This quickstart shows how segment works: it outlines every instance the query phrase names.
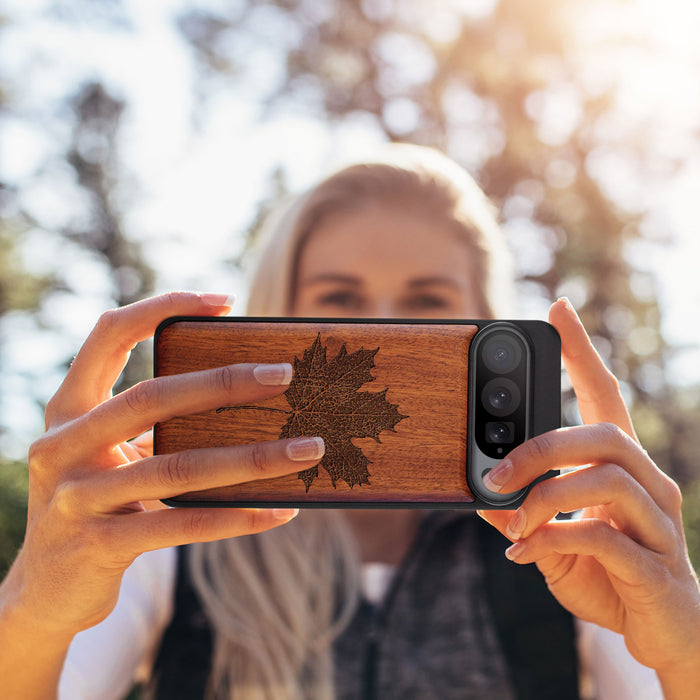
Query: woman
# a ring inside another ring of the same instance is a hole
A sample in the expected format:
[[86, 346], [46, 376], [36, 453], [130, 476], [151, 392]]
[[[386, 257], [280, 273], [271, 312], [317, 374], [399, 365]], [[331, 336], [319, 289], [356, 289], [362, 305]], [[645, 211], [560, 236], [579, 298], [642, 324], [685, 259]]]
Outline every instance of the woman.
[[[111, 398], [111, 389], [131, 348], [170, 314], [224, 314], [230, 306], [223, 296], [183, 294], [150, 299], [103, 315], [47, 409], [47, 433], [31, 448], [29, 517], [25, 545], [0, 590], [0, 673], [10, 684], [8, 697], [46, 697], [54, 692], [74, 634], [106, 618], [115, 606], [124, 571], [140, 552], [188, 542], [219, 540], [188, 550], [189, 566], [180, 565], [174, 613], [154, 603], [170, 588], [158, 563], [173, 567], [172, 549], [142, 558], [136, 564], [155, 573], [153, 590], [140, 586], [104, 623], [113, 645], [99, 655], [100, 664], [123, 678], [136, 661], [121, 662], [147, 638], [156, 645], [167, 625], [156, 666], [157, 693], [166, 698], [165, 681], [185, 682], [195, 664], [179, 675], [177, 649], [198, 627], [213, 632], [211, 689], [233, 689], [233, 697], [356, 697], [364, 691], [352, 669], [363, 668], [368, 692], [426, 697], [456, 671], [458, 680], [443, 697], [516, 697], [522, 669], [513, 667], [509, 638], [523, 630], [498, 631], [499, 609], [486, 585], [492, 544], [477, 551], [492, 531], [465, 514], [440, 524], [416, 511], [305, 513], [284, 527], [250, 538], [236, 536], [263, 531], [294, 518], [290, 510], [157, 510], [151, 501], [186, 491], [294, 472], [317, 463], [323, 454], [318, 441], [309, 438], [191, 453], [174, 457], [151, 457], [149, 437], [125, 440], [174, 415], [258, 400], [286, 390], [288, 366], [243, 366], [149, 381]], [[506, 555], [517, 563], [536, 562], [552, 594], [574, 615], [621, 634], [635, 659], [655, 669], [667, 698], [690, 698], [700, 682], [700, 591], [684, 545], [678, 487], [655, 466], [638, 444], [615, 380], [600, 362], [571, 306], [561, 299], [551, 308], [550, 319], [562, 337], [563, 357], [577, 394], [585, 425], [537, 437], [515, 450], [490, 474], [490, 488], [513, 492], [549, 469], [587, 465], [536, 486], [518, 512], [486, 512], [481, 515], [514, 542]], [[507, 307], [498, 294], [508, 276], [498, 231], [483, 195], [464, 172], [432, 151], [405, 147], [379, 164], [345, 170], [305, 195], [273, 225], [251, 290], [250, 313], [344, 316], [475, 317], [505, 314]], [[391, 645], [361, 660], [352, 642], [371, 630], [366, 604], [356, 608], [359, 562], [378, 565], [379, 585], [364, 585], [367, 596], [399, 596], [411, 580], [423, 593], [392, 628]], [[441, 611], [430, 606], [429, 593], [450, 587], [455, 570], [470, 587], [464, 603]], [[427, 532], [443, 556], [429, 561], [441, 571], [426, 582], [425, 563], [406, 573]], [[131, 617], [152, 622], [145, 634], [122, 627], [128, 605], [151, 612]], [[584, 509], [580, 521], [550, 522], [556, 512]], [[91, 629], [74, 648], [93, 646], [100, 633]], [[105, 676], [101, 698], [118, 682]], [[465, 645], [473, 655], [471, 664], [458, 655]], [[398, 565], [402, 585], [388, 583]], [[428, 625], [415, 629], [425, 606]], [[535, 640], [538, 625], [526, 631]], [[209, 650], [202, 662], [208, 674]]]

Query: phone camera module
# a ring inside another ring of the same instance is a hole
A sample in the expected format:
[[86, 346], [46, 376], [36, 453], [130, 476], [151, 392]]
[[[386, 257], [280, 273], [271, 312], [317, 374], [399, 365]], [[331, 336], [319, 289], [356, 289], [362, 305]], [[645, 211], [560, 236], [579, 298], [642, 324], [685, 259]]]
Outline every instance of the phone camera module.
[[502, 333], [497, 333], [485, 343], [482, 355], [484, 363], [488, 369], [495, 373], [504, 374], [511, 372], [519, 365], [522, 357], [522, 350], [519, 343], [512, 336]]
[[514, 423], [498, 421], [499, 422], [486, 422], [486, 441], [489, 443], [502, 444], [506, 444], [514, 442]]
[[472, 356], [474, 360], [471, 371], [470, 402], [473, 413], [474, 444], [484, 459], [500, 459], [511, 449], [527, 439], [531, 397], [530, 374], [531, 355], [527, 338], [508, 322], [496, 322], [491, 328], [487, 328], [481, 338], [477, 338]]

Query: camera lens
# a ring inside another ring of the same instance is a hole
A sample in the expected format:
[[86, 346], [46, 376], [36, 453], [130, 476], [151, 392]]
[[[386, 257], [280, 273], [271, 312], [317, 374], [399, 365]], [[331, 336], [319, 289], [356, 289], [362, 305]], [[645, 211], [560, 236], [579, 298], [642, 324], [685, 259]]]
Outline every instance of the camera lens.
[[516, 368], [520, 362], [522, 357], [522, 350], [519, 342], [513, 337], [503, 333], [498, 333], [486, 341], [482, 354], [483, 360], [488, 369], [496, 373], [503, 374], [510, 372]]
[[510, 405], [512, 397], [510, 392], [505, 387], [498, 387], [489, 394], [489, 402], [492, 407], [497, 410], [501, 410], [508, 407]]
[[482, 391], [481, 396], [482, 406], [491, 414], [500, 417], [506, 416], [516, 411], [520, 404], [521, 400], [521, 392], [516, 383], [506, 377], [498, 377], [487, 382]]
[[486, 425], [486, 438], [487, 442], [492, 443], [503, 444], [512, 443], [514, 438], [514, 424], [511, 422], [488, 422]]

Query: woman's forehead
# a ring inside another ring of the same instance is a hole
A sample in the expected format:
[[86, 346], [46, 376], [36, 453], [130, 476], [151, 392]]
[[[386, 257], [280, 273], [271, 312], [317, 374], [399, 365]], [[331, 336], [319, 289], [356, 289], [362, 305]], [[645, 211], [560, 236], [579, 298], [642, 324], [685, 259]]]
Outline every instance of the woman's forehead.
[[414, 269], [419, 277], [429, 277], [434, 269], [448, 270], [452, 268], [461, 269], [461, 274], [467, 274], [462, 264], [469, 256], [470, 250], [466, 239], [457, 232], [457, 226], [451, 222], [440, 220], [414, 208], [401, 209], [396, 206], [371, 205], [355, 211], [336, 212], [323, 217], [307, 238], [300, 254], [300, 273], [307, 271], [315, 276], [333, 271], [338, 275], [344, 270], [382, 263]]

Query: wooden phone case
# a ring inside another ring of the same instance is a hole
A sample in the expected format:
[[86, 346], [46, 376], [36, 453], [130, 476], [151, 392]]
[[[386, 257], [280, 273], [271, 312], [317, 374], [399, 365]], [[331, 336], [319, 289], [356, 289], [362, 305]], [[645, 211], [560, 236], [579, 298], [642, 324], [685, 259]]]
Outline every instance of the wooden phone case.
[[322, 435], [327, 451], [317, 468], [278, 478], [184, 494], [166, 501], [172, 505], [346, 507], [395, 506], [444, 507], [476, 507], [478, 503], [467, 483], [467, 458], [469, 347], [482, 322], [358, 322], [345, 320], [183, 317], [166, 320], [157, 331], [155, 345], [155, 375], [165, 376], [238, 363], [292, 363], [295, 374], [286, 393], [252, 406], [225, 406], [203, 413], [175, 418], [155, 425], [154, 452], [159, 455], [192, 448], [234, 445], [304, 435]]

